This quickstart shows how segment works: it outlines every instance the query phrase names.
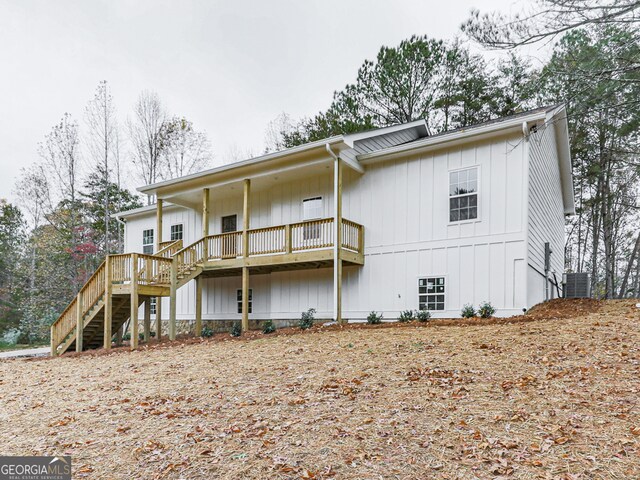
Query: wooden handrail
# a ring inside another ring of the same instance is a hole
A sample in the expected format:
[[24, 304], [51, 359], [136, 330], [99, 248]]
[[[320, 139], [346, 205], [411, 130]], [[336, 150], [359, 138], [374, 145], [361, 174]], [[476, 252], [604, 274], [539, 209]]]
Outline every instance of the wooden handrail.
[[160, 256], [167, 258], [170, 258], [176, 253], [183, 248], [183, 240], [181, 239], [175, 241], [163, 242], [160, 244], [161, 248], [153, 255]]

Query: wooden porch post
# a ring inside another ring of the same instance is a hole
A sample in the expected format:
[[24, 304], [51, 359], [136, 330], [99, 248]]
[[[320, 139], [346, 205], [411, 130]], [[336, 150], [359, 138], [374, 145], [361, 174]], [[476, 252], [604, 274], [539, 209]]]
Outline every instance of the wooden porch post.
[[[243, 210], [243, 257], [246, 259], [249, 255], [249, 244], [248, 231], [250, 227], [250, 180], [245, 178], [244, 183]], [[245, 332], [249, 330], [249, 314], [248, 310], [249, 300], [249, 272], [248, 267], [244, 266], [242, 269], [242, 321], [241, 323], [242, 331]]]
[[146, 344], [150, 341], [151, 321], [151, 297], [146, 297], [144, 304], [144, 340]]
[[124, 324], [117, 330], [116, 335], [116, 339], [115, 341], [117, 347], [122, 346], [123, 338]]
[[138, 290], [138, 256], [135, 252], [132, 256], [132, 272], [130, 302], [131, 302], [130, 311], [131, 337], [131, 349], [133, 350], [138, 348], [138, 331], [139, 333], [138, 322], [139, 299]]
[[[205, 238], [209, 235], [209, 211], [210, 189], [208, 188], [203, 189], [202, 202], [202, 237]], [[205, 262], [209, 259], [208, 251], [208, 243], [205, 239], [203, 246], [203, 257]]]
[[104, 306], [104, 331], [103, 346], [106, 350], [111, 348], [112, 334], [112, 281], [110, 256], [107, 254], [105, 261], [105, 283]]
[[[163, 199], [157, 199], [157, 211], [156, 218], [157, 216], [156, 237], [156, 251], [160, 250], [160, 245], [162, 242], [162, 235], [163, 213]], [[156, 338], [159, 343], [161, 341], [162, 331], [162, 297], [156, 297], [156, 317], [155, 322]]]
[[196, 293], [195, 314], [196, 316], [195, 333], [196, 336], [201, 336], [202, 330], [202, 276], [200, 275], [195, 278], [196, 284]]
[[341, 259], [342, 247], [342, 163], [339, 157], [334, 160], [334, 320], [339, 323], [343, 323], [342, 316], [342, 257]]
[[82, 294], [79, 292], [77, 296], [76, 304], [77, 310], [76, 341], [76, 352], [82, 352], [83, 348], [83, 324], [84, 326], [83, 317], [83, 313]]
[[177, 280], [177, 259], [174, 257], [172, 260], [171, 268], [170, 285], [170, 307], [169, 330], [169, 336], [170, 340], [175, 340], [176, 336], [176, 308]]
[[160, 245], [162, 242], [163, 213], [163, 199], [157, 199], [156, 210], [156, 224], [157, 222], [156, 229], [156, 251], [160, 250]]

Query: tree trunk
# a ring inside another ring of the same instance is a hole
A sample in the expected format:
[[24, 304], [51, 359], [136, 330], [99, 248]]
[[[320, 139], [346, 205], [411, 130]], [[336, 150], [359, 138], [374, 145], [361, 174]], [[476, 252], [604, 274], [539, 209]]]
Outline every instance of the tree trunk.
[[[618, 298], [624, 298], [626, 294], [627, 286], [630, 274], [633, 268], [634, 262], [640, 251], [640, 233], [639, 233], [636, 240], [635, 244], [634, 249], [628, 263], [625, 274], [619, 293]], [[636, 296], [638, 293], [636, 290]], [[637, 263], [640, 265], [640, 262]]]

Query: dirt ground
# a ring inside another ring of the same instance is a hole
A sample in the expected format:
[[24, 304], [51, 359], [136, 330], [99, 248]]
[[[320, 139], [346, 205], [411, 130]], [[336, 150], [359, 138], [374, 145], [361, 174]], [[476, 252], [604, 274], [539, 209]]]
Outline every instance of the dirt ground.
[[230, 340], [228, 335], [150, 347], [132, 353], [124, 349], [44, 360], [0, 361], [0, 455], [72, 455], [74, 478], [154, 479], [275, 478], [290, 479], [415, 479], [536, 478], [561, 479], [640, 478], [640, 312], [634, 301], [582, 302], [556, 301], [510, 320], [435, 321], [423, 324], [314, 328], [311, 332], [283, 331], [272, 337], [253, 332], [250, 339]]

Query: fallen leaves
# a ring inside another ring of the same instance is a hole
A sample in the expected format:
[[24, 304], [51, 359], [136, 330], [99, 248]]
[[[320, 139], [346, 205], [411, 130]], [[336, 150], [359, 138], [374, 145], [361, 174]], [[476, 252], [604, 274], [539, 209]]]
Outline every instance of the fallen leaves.
[[[6, 454], [70, 453], [76, 460], [73, 474], [81, 478], [209, 479], [268, 478], [325, 480], [343, 478], [540, 478], [558, 480], [593, 478], [640, 478], [640, 426], [637, 422], [637, 398], [640, 388], [640, 314], [623, 301], [600, 303], [555, 301], [537, 308], [519, 324], [497, 319], [494, 325], [479, 324], [430, 328], [447, 322], [371, 329], [359, 326], [269, 337], [258, 341], [196, 342], [133, 353], [65, 358], [44, 362], [0, 362], [0, 410], [3, 420], [0, 434]], [[70, 396], [59, 394], [72, 385]]]

